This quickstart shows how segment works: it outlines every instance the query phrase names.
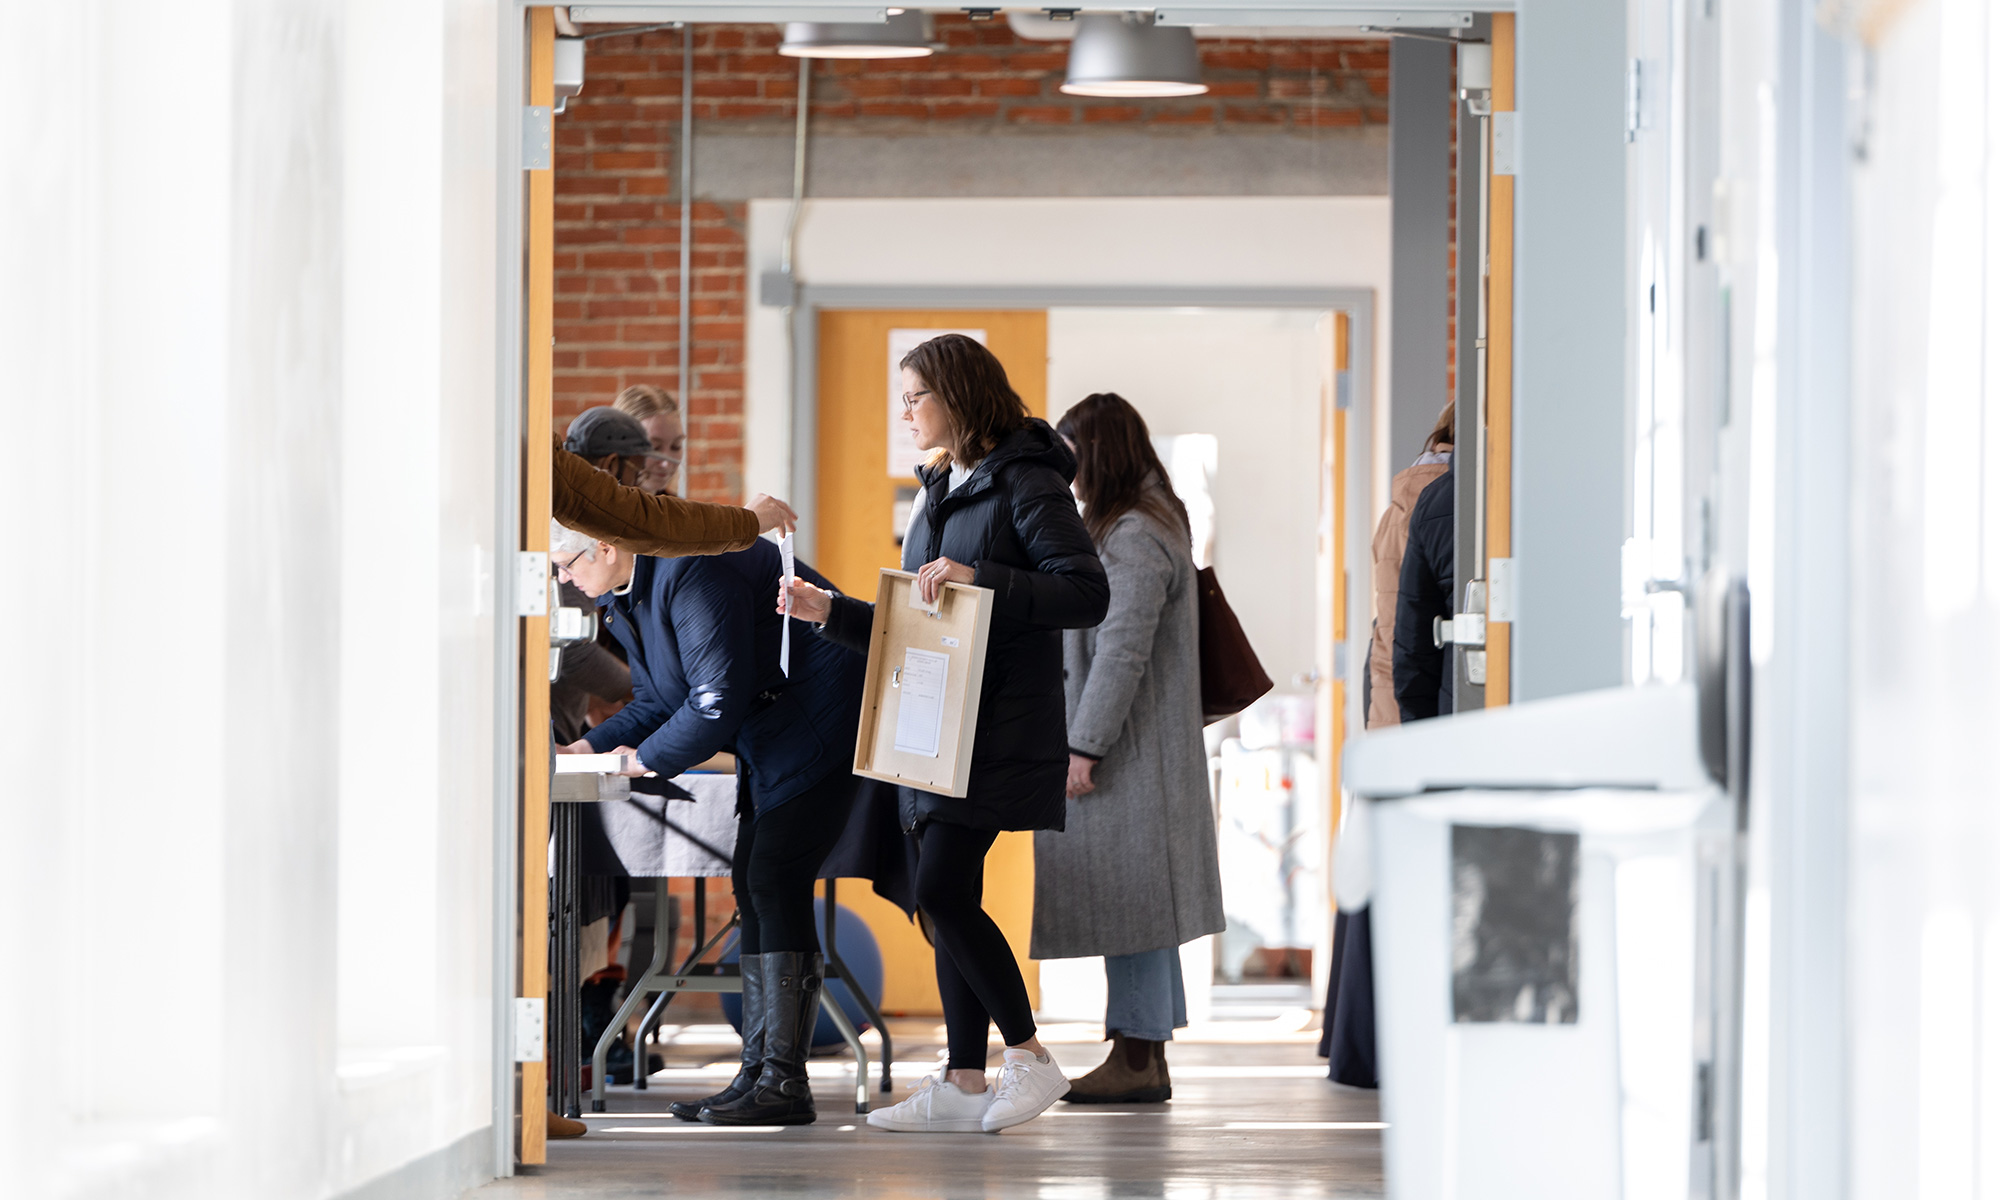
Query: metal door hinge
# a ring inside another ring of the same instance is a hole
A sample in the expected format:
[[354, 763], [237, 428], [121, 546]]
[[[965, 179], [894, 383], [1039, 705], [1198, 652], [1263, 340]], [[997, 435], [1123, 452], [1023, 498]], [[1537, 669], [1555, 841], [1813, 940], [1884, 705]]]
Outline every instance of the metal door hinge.
[[549, 556], [546, 552], [522, 551], [517, 554], [515, 585], [516, 616], [544, 616], [548, 614]]
[[1487, 614], [1489, 620], [1497, 622], [1510, 622], [1515, 619], [1516, 587], [1515, 561], [1510, 557], [1497, 557], [1488, 559], [1488, 593]]
[[1635, 142], [1639, 131], [1643, 126], [1643, 61], [1634, 57], [1628, 61], [1626, 85], [1626, 117], [1625, 140], [1629, 143]]
[[1518, 173], [1519, 115], [1513, 111], [1499, 111], [1491, 115], [1492, 158], [1492, 174], [1496, 176], [1513, 176]]
[[553, 167], [553, 109], [548, 106], [525, 106], [523, 117], [522, 161], [524, 170], [547, 170]]
[[541, 998], [516, 997], [513, 1006], [513, 1062], [541, 1062], [545, 1056], [545, 1001]]

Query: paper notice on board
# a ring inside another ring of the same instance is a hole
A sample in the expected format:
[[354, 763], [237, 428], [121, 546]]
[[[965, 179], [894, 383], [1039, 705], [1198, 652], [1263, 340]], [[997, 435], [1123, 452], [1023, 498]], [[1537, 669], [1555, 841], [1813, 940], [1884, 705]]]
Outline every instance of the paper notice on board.
[[789, 679], [789, 655], [791, 635], [791, 599], [790, 584], [795, 572], [794, 535], [786, 532], [779, 541], [782, 574], [781, 585], [785, 616], [781, 623], [780, 665], [782, 673]]
[[901, 752], [935, 758], [939, 755], [949, 657], [944, 654], [911, 648], [906, 650], [899, 683], [901, 695], [894, 748]]

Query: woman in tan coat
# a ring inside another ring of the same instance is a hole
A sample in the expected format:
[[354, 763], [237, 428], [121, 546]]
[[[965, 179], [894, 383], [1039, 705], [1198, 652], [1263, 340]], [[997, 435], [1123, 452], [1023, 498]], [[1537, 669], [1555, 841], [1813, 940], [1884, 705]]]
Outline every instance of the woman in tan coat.
[[[1390, 505], [1382, 516], [1372, 543], [1374, 615], [1369, 664], [1366, 728], [1399, 725], [1401, 717], [1392, 679], [1392, 657], [1399, 583], [1413, 509], [1423, 490], [1450, 469], [1455, 406], [1446, 404], [1415, 463], [1392, 477]], [[1366, 909], [1337, 913], [1319, 1053], [1330, 1060], [1329, 1075], [1335, 1082], [1372, 1089], [1377, 1083], [1372, 975], [1370, 914]]]
[[1401, 719], [1392, 681], [1392, 646], [1395, 627], [1398, 584], [1408, 536], [1411, 511], [1423, 490], [1450, 468], [1455, 406], [1448, 402], [1427, 439], [1421, 456], [1392, 478], [1389, 506], [1382, 516], [1372, 542], [1374, 617], [1369, 658], [1369, 695], [1365, 725], [1372, 728], [1399, 724]]

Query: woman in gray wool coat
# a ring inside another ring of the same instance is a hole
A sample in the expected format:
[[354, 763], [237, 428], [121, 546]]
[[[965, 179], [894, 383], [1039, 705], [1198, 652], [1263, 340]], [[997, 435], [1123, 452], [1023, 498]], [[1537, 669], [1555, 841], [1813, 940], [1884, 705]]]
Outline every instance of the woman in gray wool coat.
[[1106, 1037], [1115, 1043], [1105, 1063], [1073, 1084], [1066, 1100], [1076, 1103], [1164, 1102], [1172, 1093], [1163, 1045], [1187, 1020], [1178, 946], [1224, 928], [1216, 834], [1200, 708], [1196, 571], [1186, 510], [1172, 488], [1140, 414], [1121, 396], [1094, 393], [1069, 410], [1057, 427], [1079, 462], [1073, 486], [1110, 583], [1110, 609], [1101, 626], [1064, 633], [1065, 686], [1070, 758], [1068, 829], [1035, 833], [1036, 889], [1031, 955], [1038, 959], [1104, 955], [1107, 979]]

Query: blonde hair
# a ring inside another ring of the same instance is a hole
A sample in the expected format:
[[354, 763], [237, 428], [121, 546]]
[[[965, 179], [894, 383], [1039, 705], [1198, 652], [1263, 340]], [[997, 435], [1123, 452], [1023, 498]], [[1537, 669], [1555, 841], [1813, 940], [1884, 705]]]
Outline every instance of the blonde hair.
[[681, 411], [680, 403], [674, 395], [663, 388], [649, 384], [635, 384], [622, 389], [613, 402], [612, 407], [641, 421], [663, 414], [678, 416]]

